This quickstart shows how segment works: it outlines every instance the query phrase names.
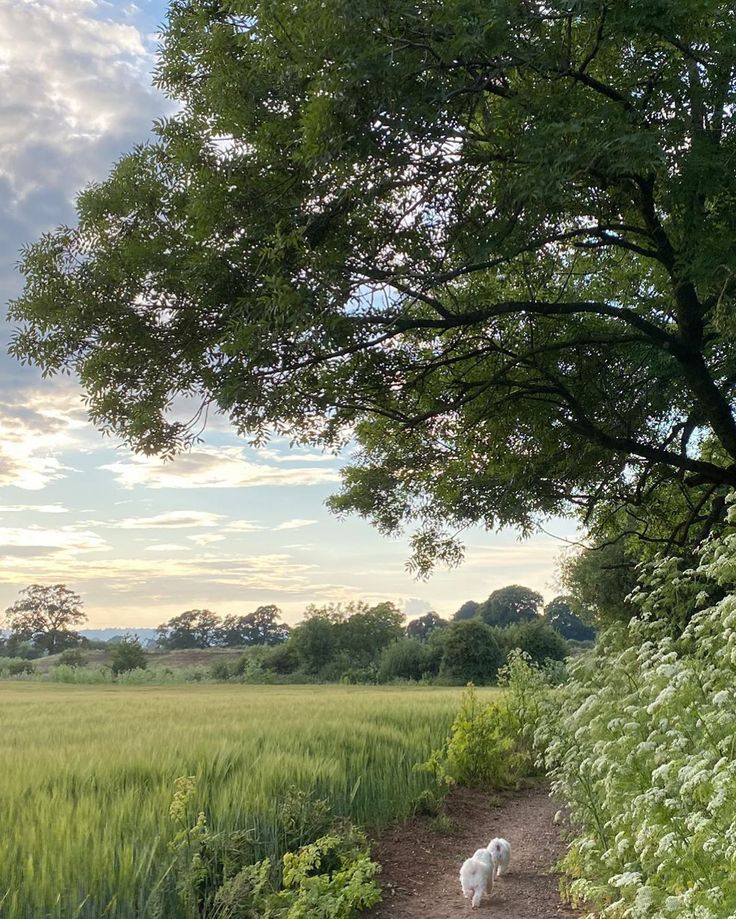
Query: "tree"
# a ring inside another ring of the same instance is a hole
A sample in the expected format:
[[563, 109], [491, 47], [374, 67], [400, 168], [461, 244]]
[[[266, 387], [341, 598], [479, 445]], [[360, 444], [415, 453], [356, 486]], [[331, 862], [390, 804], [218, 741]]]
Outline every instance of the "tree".
[[517, 648], [529, 654], [533, 662], [541, 666], [548, 660], [564, 660], [568, 653], [568, 646], [563, 637], [541, 618], [537, 617], [535, 621], [525, 622], [514, 625], [504, 629], [507, 650]]
[[278, 621], [281, 617], [281, 611], [274, 605], [260, 606], [252, 613], [240, 616], [229, 615], [224, 618], [219, 631], [220, 643], [227, 647], [237, 647], [255, 645], [274, 645], [287, 640], [290, 631], [287, 625]]
[[727, 0], [541, 2], [530, 0], [469, 0], [461, 5], [420, 0], [297, 0], [265, 4], [174, 0], [157, 69], [157, 84], [178, 103], [176, 114], [156, 124], [156, 138], [119, 160], [107, 181], [87, 189], [78, 199], [78, 225], [48, 234], [24, 252], [25, 290], [11, 306], [14, 355], [51, 373], [73, 368], [87, 391], [93, 420], [141, 450], [169, 455], [195, 439], [200, 429], [170, 415], [182, 392], [217, 406], [256, 442], [274, 428], [332, 448], [353, 438], [359, 450], [331, 507], [364, 515], [387, 533], [415, 525], [414, 564], [425, 571], [435, 558], [459, 559], [454, 533], [469, 524], [534, 526], [540, 515], [594, 508], [602, 496], [629, 507], [673, 483], [685, 493], [682, 525], [704, 527], [736, 482], [736, 272], [732, 271], [736, 236], [736, 125], [731, 117], [736, 28]]
[[511, 585], [492, 592], [486, 601], [480, 607], [477, 616], [490, 625], [505, 626], [517, 623], [534, 621], [538, 618], [543, 599], [540, 594], [528, 588], [518, 585]]
[[80, 596], [62, 584], [47, 586], [33, 584], [21, 591], [19, 600], [6, 610], [6, 616], [11, 632], [9, 644], [14, 641], [18, 643], [31, 642], [36, 649], [48, 654], [54, 654], [68, 647], [80, 644], [81, 638], [73, 627], [80, 625], [88, 619], [82, 608], [83, 604]]
[[384, 648], [403, 637], [404, 633], [404, 616], [392, 602], [383, 602], [362, 612], [355, 612], [337, 626], [339, 647], [348, 654], [353, 663], [360, 665], [367, 664], [376, 660]]
[[596, 635], [595, 628], [587, 624], [575, 614], [573, 605], [574, 601], [570, 598], [565, 596], [557, 596], [544, 607], [544, 619], [559, 635], [568, 640], [585, 641], [592, 641]]
[[629, 549], [625, 541], [621, 539], [584, 549], [579, 553], [566, 559], [561, 566], [562, 580], [577, 614], [586, 621], [605, 624], [615, 621], [627, 622], [636, 612], [636, 607], [626, 599], [637, 585], [637, 558]]
[[477, 615], [480, 608], [481, 604], [473, 600], [469, 600], [462, 604], [462, 605], [453, 616], [453, 621], [460, 621], [475, 618]]
[[289, 643], [296, 651], [301, 666], [306, 672], [314, 674], [331, 661], [338, 647], [337, 625], [328, 618], [317, 615], [313, 616], [299, 624], [292, 630]]
[[503, 661], [503, 654], [490, 628], [478, 619], [453, 623], [448, 629], [444, 645], [444, 652], [441, 672], [452, 679], [465, 683], [471, 681], [479, 685], [490, 683], [496, 680], [497, 672]]
[[184, 612], [157, 627], [157, 643], [162, 647], [172, 650], [199, 648], [207, 648], [219, 643], [221, 622], [216, 614], [206, 609], [193, 609]]
[[114, 676], [136, 669], [147, 669], [147, 658], [138, 638], [134, 636], [124, 636], [114, 647], [111, 654], [111, 666]]
[[405, 630], [408, 638], [413, 638], [423, 642], [427, 640], [432, 633], [438, 629], [446, 628], [449, 623], [443, 619], [435, 612], [431, 611], [410, 621], [407, 625]]
[[288, 626], [280, 622], [281, 612], [275, 605], [259, 606], [254, 612], [244, 617], [247, 630], [248, 644], [263, 645], [275, 645], [287, 640], [290, 630]]

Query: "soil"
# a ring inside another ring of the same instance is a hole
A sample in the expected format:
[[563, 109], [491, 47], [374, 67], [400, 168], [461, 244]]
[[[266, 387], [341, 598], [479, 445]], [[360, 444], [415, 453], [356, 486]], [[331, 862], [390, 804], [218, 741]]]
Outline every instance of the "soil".
[[[558, 878], [553, 869], [566, 850], [553, 819], [559, 806], [548, 797], [547, 787], [536, 786], [512, 793], [506, 793], [490, 798], [487, 794], [467, 789], [456, 789], [446, 801], [446, 812], [455, 829], [447, 835], [439, 833], [430, 818], [417, 818], [405, 824], [390, 827], [372, 846], [373, 857], [382, 865], [383, 902], [365, 915], [373, 919], [446, 919], [496, 916], [505, 919], [571, 919], [584, 914], [561, 903], [558, 891]], [[507, 872], [497, 880], [490, 898], [485, 899], [477, 910], [472, 909], [460, 891], [459, 868], [464, 860], [495, 836], [506, 838], [511, 844], [511, 861]]]

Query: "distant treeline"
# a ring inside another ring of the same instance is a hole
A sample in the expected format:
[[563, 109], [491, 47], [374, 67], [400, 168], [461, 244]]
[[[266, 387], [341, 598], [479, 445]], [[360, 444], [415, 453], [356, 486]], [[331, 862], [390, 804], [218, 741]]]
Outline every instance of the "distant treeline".
[[[181, 650], [218, 648], [243, 649], [243, 656], [229, 663], [220, 661], [213, 665], [212, 678], [219, 679], [372, 682], [415, 680], [485, 684], [493, 682], [510, 649], [520, 648], [541, 666], [564, 659], [571, 651], [571, 643], [592, 641], [596, 632], [577, 618], [567, 598], [558, 596], [544, 608], [541, 595], [517, 584], [493, 592], [484, 602], [466, 601], [449, 621], [431, 611], [408, 622], [394, 603], [384, 602], [372, 606], [362, 602], [307, 607], [303, 621], [292, 628], [282, 621], [280, 609], [274, 605], [261, 606], [249, 614], [220, 616], [208, 609], [190, 609], [159, 625], [151, 650]], [[115, 645], [88, 641], [62, 622], [57, 613], [62, 600], [75, 612], [74, 625], [84, 618], [78, 597], [61, 585], [46, 589], [34, 584], [8, 612], [10, 634], [0, 642], [0, 654], [26, 659], [64, 651], [71, 663], [71, 650]], [[44, 618], [43, 603], [54, 601], [57, 615], [51, 624]], [[116, 649], [119, 657], [127, 652], [133, 664], [136, 641], [126, 640], [125, 647]]]

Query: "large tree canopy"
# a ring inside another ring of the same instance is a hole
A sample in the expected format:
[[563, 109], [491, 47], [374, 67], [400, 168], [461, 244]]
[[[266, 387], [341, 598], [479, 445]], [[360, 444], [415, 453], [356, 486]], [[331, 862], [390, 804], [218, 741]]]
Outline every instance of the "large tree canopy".
[[533, 526], [536, 516], [594, 504], [600, 493], [636, 500], [664, 482], [683, 491], [688, 519], [706, 518], [713, 495], [736, 484], [736, 322], [734, 310], [736, 233], [736, 131], [733, 122], [736, 21], [732, 3], [719, 0], [222, 0], [173, 0], [156, 79], [181, 108], [156, 128], [157, 138], [120, 160], [108, 180], [79, 197], [79, 225], [44, 237], [25, 253], [26, 290], [10, 311], [22, 323], [13, 352], [53, 372], [72, 367], [89, 393], [92, 418], [143, 450], [168, 453], [181, 448], [196, 431], [168, 414], [174, 398], [183, 393], [228, 412], [242, 431], [258, 440], [274, 429], [332, 447], [357, 436], [358, 451], [334, 507], [362, 513], [386, 531], [414, 522], [418, 564], [454, 551], [444, 534], [471, 522]]

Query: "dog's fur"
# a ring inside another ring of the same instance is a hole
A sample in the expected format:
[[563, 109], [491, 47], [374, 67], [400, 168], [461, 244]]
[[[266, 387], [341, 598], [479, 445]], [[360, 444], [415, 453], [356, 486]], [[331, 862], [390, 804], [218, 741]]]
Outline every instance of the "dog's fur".
[[471, 906], [474, 908], [479, 906], [484, 896], [490, 896], [494, 881], [495, 867], [492, 854], [488, 849], [478, 849], [471, 858], [466, 859], [460, 870], [460, 878], [463, 895], [466, 899], [471, 897]]
[[494, 865], [494, 880], [507, 870], [510, 861], [511, 853], [511, 847], [507, 840], [496, 837], [488, 843], [487, 850], [491, 853]]

